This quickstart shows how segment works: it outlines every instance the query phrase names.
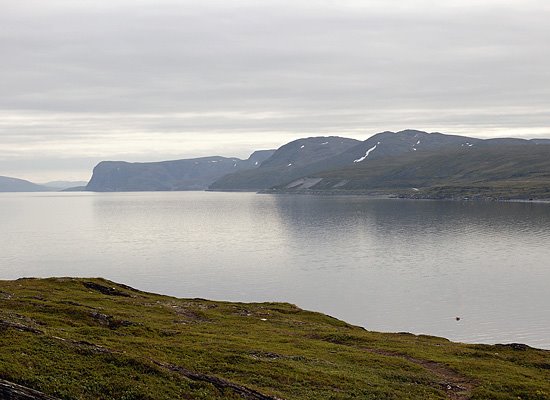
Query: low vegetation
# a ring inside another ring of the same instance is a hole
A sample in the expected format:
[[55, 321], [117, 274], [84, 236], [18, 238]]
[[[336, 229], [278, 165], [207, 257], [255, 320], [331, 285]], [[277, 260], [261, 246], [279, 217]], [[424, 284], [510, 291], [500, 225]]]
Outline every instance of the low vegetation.
[[252, 304], [216, 302], [199, 299], [181, 299], [142, 292], [101, 279], [50, 278], [0, 281], [0, 388], [18, 384], [60, 399], [338, 399], [520, 399], [541, 400], [550, 398], [550, 352], [521, 345], [470, 345], [454, 343], [435, 337], [370, 332], [322, 314], [302, 310], [291, 304], [273, 303], [256, 303]]

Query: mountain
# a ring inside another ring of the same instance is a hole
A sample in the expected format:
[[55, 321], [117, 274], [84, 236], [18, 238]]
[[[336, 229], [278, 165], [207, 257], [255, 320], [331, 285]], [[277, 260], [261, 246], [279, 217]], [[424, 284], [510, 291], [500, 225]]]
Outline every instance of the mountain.
[[[342, 152], [325, 159], [312, 163], [308, 165], [300, 171], [302, 177], [308, 176], [322, 171], [333, 170], [353, 166], [364, 161], [368, 158], [369, 160], [388, 157], [397, 156], [410, 153], [430, 151], [452, 145], [460, 146], [473, 144], [477, 139], [455, 136], [439, 134], [429, 134], [425, 132], [413, 130], [408, 130], [396, 133], [387, 131], [375, 135], [362, 142], [357, 142], [352, 146]], [[312, 181], [309, 180], [302, 183], [302, 185], [311, 185]], [[275, 186], [290, 182], [290, 180], [286, 180]]]
[[75, 187], [70, 187], [60, 190], [63, 192], [81, 192], [86, 191], [87, 186], [73, 186]]
[[382, 158], [402, 156], [408, 154], [423, 153], [437, 151], [444, 148], [453, 148], [471, 147], [479, 144], [483, 140], [468, 137], [452, 135], [447, 135], [440, 133], [428, 133], [423, 131], [413, 130], [403, 130], [405, 131], [395, 132], [386, 131], [375, 135], [327, 161], [331, 168], [351, 166], [363, 163], [366, 159], [370, 160]]
[[39, 185], [33, 183], [25, 180], [10, 177], [0, 176], [0, 192], [36, 192], [53, 191], [54, 189]]
[[386, 141], [381, 140], [352, 165], [338, 169], [328, 170], [302, 178], [278, 187], [277, 190], [287, 191], [350, 192], [367, 192], [396, 193], [404, 197], [425, 198], [474, 197], [516, 198], [550, 198], [550, 144], [546, 142], [515, 139], [496, 139], [484, 140], [467, 138], [467, 143], [457, 143], [431, 151], [422, 148], [414, 142], [418, 150], [396, 151], [383, 153]]
[[[361, 191], [384, 190], [394, 193], [414, 187], [414, 196], [440, 196], [434, 188], [450, 184], [457, 185], [450, 192], [456, 191], [459, 195], [478, 192], [464, 189], [468, 185], [478, 187], [483, 182], [497, 181], [501, 182], [514, 173], [512, 165], [517, 162], [534, 165], [548, 156], [543, 149], [550, 145], [550, 139], [527, 140], [510, 138], [486, 139], [426, 132], [411, 129], [398, 132], [381, 132], [363, 141], [334, 136], [328, 137], [312, 137], [295, 140], [276, 149], [255, 152], [246, 160], [216, 156], [182, 160], [142, 163], [131, 163], [119, 161], [104, 161], [95, 166], [92, 178], [85, 189], [89, 191], [166, 191], [181, 190], [262, 191], [273, 189], [277, 191]], [[541, 197], [545, 190], [532, 187], [521, 191], [522, 197], [531, 194]], [[489, 168], [487, 163], [503, 174], [495, 176], [483, 175]], [[461, 161], [452, 172], [448, 167], [455, 158]], [[478, 181], [469, 181], [468, 177], [477, 176], [475, 171], [480, 172]], [[537, 174], [537, 185], [546, 183]], [[530, 179], [535, 175], [526, 173], [522, 179]], [[516, 181], [507, 181], [504, 186], [509, 188]], [[501, 196], [502, 192], [491, 189], [493, 194]], [[478, 158], [470, 160], [465, 155], [473, 157], [477, 154]], [[539, 149], [532, 152], [517, 149]], [[489, 154], [489, 159], [484, 160], [484, 154]], [[507, 171], [501, 164], [510, 166]], [[419, 176], [412, 173], [423, 171]], [[516, 161], [520, 154], [523, 158]]]
[[258, 190], [273, 187], [305, 175], [321, 171], [333, 166], [324, 162], [360, 143], [358, 140], [332, 136], [333, 137], [313, 137], [296, 140], [284, 145], [278, 149], [255, 170], [240, 171], [221, 177], [210, 186], [210, 190]]
[[265, 160], [273, 154], [274, 150], [255, 151], [247, 160], [217, 156], [169, 161], [142, 163], [131, 163], [119, 161], [105, 161], [100, 163], [94, 168], [93, 176], [85, 189], [89, 191], [105, 192], [122, 191], [166, 191], [189, 190], [204, 190], [217, 179], [232, 172], [256, 168]]
[[[209, 189], [216, 190], [261, 190], [279, 186], [297, 179], [324, 171], [350, 167], [361, 163], [367, 160], [401, 156], [407, 154], [432, 152], [445, 148], [453, 148], [471, 147], [484, 141], [468, 137], [425, 132], [416, 130], [405, 130], [400, 132], [381, 132], [363, 141], [337, 137], [300, 139], [283, 146], [274, 153], [272, 157], [264, 162], [257, 170], [241, 172], [225, 176], [212, 184]], [[307, 180], [302, 185], [310, 185], [312, 181]], [[311, 142], [309, 146], [303, 147], [307, 142]], [[311, 152], [304, 152], [308, 148]], [[322, 144], [328, 147], [321, 148]]]
[[56, 189], [63, 190], [71, 188], [78, 187], [86, 186], [88, 182], [84, 181], [51, 181], [53, 182], [49, 182], [41, 184], [43, 186], [50, 187]]

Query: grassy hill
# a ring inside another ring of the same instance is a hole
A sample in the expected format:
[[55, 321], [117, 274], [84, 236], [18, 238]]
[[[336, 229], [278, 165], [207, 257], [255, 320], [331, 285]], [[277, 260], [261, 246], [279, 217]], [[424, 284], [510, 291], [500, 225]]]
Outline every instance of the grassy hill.
[[524, 345], [464, 345], [433, 337], [369, 332], [322, 314], [302, 310], [290, 304], [276, 303], [238, 303], [216, 302], [199, 299], [181, 299], [142, 292], [101, 279], [52, 278], [0, 281], [0, 398], [38, 399], [48, 395], [60, 399], [339, 399], [523, 399], [540, 400], [550, 398], [550, 352], [530, 348]]

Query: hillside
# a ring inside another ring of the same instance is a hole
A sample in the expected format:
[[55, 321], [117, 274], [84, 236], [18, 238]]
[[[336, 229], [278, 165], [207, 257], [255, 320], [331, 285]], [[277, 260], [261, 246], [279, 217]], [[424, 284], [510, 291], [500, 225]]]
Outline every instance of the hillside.
[[489, 141], [477, 141], [474, 146], [448, 147], [436, 152], [416, 152], [396, 157], [391, 156], [368, 159], [349, 167], [315, 174], [306, 179], [296, 180], [277, 189], [287, 191], [301, 191], [305, 189], [303, 182], [316, 182], [306, 188], [311, 191], [328, 192], [332, 191], [345, 192], [373, 192], [395, 194], [405, 197], [422, 198], [479, 197], [489, 197], [505, 199], [550, 198], [550, 145], [527, 141], [518, 141], [512, 144], [509, 140], [503, 141]]
[[[486, 149], [499, 148], [505, 146], [519, 146], [541, 144], [550, 144], [550, 141], [545, 139], [531, 140], [508, 138], [486, 140], [456, 135], [448, 135], [436, 132], [432, 133], [411, 129], [398, 132], [388, 131], [376, 134], [364, 141], [353, 141], [339, 137], [302, 139], [286, 144], [280, 148], [257, 169], [230, 174], [219, 179], [209, 187], [213, 190], [265, 190], [271, 188], [282, 189], [290, 182], [299, 183], [300, 189], [320, 189], [319, 180], [305, 178], [317, 178], [323, 172], [340, 170], [363, 171], [363, 166], [382, 159], [389, 163], [401, 163], [401, 160], [416, 159], [428, 155], [481, 148]], [[321, 144], [328, 145], [320, 152]], [[351, 187], [349, 186], [337, 188], [344, 190]], [[359, 183], [360, 189], [366, 189]], [[310, 145], [304, 146], [308, 140]], [[389, 187], [393, 188], [393, 184], [389, 183]], [[347, 176], [347, 172], [342, 176]]]
[[0, 176], [0, 192], [36, 192], [53, 191], [56, 189], [35, 184], [31, 182], [24, 180], [10, 177]]
[[238, 303], [216, 302], [199, 299], [180, 299], [143, 292], [101, 279], [50, 278], [0, 281], [0, 397], [11, 399], [219, 399], [456, 399], [497, 399], [501, 400], [548, 399], [550, 394], [550, 352], [518, 344], [493, 346], [457, 344], [441, 338], [406, 334], [384, 334], [367, 331], [319, 313], [304, 311], [290, 304], [276, 303]]
[[327, 160], [325, 165], [329, 166], [326, 170], [350, 167], [364, 163], [366, 159], [371, 160], [384, 158], [399, 157], [424, 153], [429, 153], [452, 148], [457, 149], [465, 147], [472, 147], [483, 142], [483, 140], [469, 137], [453, 135], [448, 135], [440, 133], [429, 133], [422, 131], [411, 129], [398, 132], [392, 132], [388, 131], [377, 134], [359, 143], [355, 146]]
[[158, 162], [142, 163], [131, 163], [119, 161], [105, 161], [100, 163], [94, 168], [93, 175], [85, 190], [100, 192], [131, 191], [166, 191], [189, 190], [204, 190], [217, 179], [232, 172], [237, 171], [257, 168], [262, 162], [273, 154], [272, 150], [256, 151], [246, 160], [235, 158], [217, 157], [219, 156]]
[[51, 188], [63, 191], [63, 190], [70, 189], [77, 187], [84, 187], [86, 186], [88, 182], [84, 181], [50, 181], [52, 182], [43, 183], [42, 186], [51, 187]]
[[272, 187], [302, 176], [324, 170], [331, 166], [324, 161], [329, 159], [360, 143], [358, 140], [339, 137], [311, 137], [293, 141], [282, 146], [274, 152], [272, 156], [264, 161], [258, 169], [236, 172], [222, 177], [210, 186], [210, 190], [246, 190], [253, 191]]

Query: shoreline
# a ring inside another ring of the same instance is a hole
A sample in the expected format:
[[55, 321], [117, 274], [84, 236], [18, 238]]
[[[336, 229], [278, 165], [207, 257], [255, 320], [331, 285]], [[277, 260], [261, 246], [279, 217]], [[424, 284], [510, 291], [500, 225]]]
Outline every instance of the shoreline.
[[36, 194], [91, 193], [107, 194], [134, 193], [183, 193], [190, 192], [223, 193], [248, 193], [274, 195], [298, 195], [302, 196], [339, 197], [351, 196], [375, 199], [389, 199], [412, 200], [435, 201], [479, 202], [499, 202], [522, 203], [533, 203], [546, 204], [550, 203], [550, 198], [539, 198], [526, 196], [519, 198], [507, 198], [500, 196], [483, 195], [463, 196], [459, 195], [453, 196], [425, 195], [397, 193], [389, 193], [385, 191], [349, 190], [274, 190], [270, 189], [256, 190], [251, 189], [235, 190], [203, 189], [201, 190], [170, 190], [156, 191], [152, 190], [144, 191], [114, 191], [100, 192], [83, 190], [75, 191], [64, 191], [34, 192], [20, 191], [0, 192], [0, 194]]
[[550, 198], [504, 198], [487, 195], [465, 196], [436, 196], [412, 194], [394, 193], [381, 192], [377, 191], [353, 190], [289, 190], [262, 190], [255, 192], [259, 194], [286, 195], [334, 196], [358, 196], [375, 199], [391, 199], [414, 200], [447, 201], [476, 202], [504, 202], [527, 203], [550, 203]]

